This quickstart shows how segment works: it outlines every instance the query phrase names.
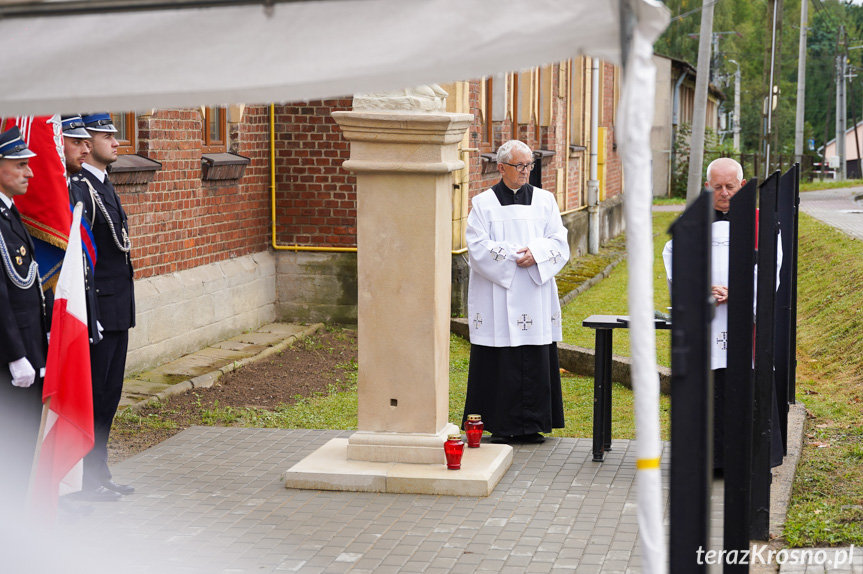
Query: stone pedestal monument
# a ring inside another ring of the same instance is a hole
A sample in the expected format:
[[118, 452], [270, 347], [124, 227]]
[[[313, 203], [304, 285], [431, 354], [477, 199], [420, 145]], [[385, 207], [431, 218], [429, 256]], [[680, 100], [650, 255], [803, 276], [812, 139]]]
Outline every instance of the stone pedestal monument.
[[358, 431], [348, 439], [334, 439], [286, 472], [287, 487], [344, 490], [488, 496], [512, 462], [511, 446], [484, 444], [479, 449], [466, 449], [460, 471], [447, 471], [442, 445], [448, 434], [460, 432], [448, 419], [452, 172], [463, 167], [457, 147], [472, 120], [472, 115], [445, 113], [445, 92], [437, 86], [426, 86], [401, 92], [355, 95], [353, 111], [332, 113], [351, 145], [351, 157], [343, 166], [357, 174], [358, 217], [358, 326], [359, 332]]

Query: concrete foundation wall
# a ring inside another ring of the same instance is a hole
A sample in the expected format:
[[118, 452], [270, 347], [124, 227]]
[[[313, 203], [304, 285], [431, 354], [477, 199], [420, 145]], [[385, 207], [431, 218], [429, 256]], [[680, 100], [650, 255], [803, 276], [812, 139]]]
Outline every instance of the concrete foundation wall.
[[278, 251], [275, 256], [276, 264], [276, 288], [277, 302], [276, 314], [280, 320], [287, 321], [341, 323], [356, 323], [358, 298], [357, 283], [357, 253], [297, 251]]
[[467, 313], [469, 276], [468, 252], [452, 256], [451, 313], [454, 316], [465, 316]]
[[662, 56], [654, 55], [653, 60], [657, 72], [656, 77], [655, 107], [653, 125], [651, 131], [652, 167], [653, 177], [653, 196], [658, 197], [668, 197], [670, 190], [670, 168], [672, 109], [672, 81], [671, 60]]
[[[620, 194], [600, 203], [599, 215], [600, 223], [600, 244], [603, 245], [621, 233], [625, 230], [625, 223], [623, 207], [624, 195]], [[568, 239], [572, 260], [588, 253], [589, 218], [588, 211], [583, 209], [563, 215], [563, 222], [568, 230]]]
[[563, 222], [568, 231], [567, 237], [570, 249], [570, 260], [583, 256], [588, 253], [589, 248], [588, 246], [589, 220], [588, 211], [585, 209], [562, 215]]
[[235, 335], [276, 320], [275, 259], [270, 252], [258, 252], [253, 254], [196, 267], [192, 269], [142, 279], [135, 281], [136, 299], [136, 327], [131, 330], [126, 369], [127, 373], [139, 372], [179, 357]]
[[620, 194], [601, 203], [599, 212], [600, 222], [600, 244], [603, 245], [621, 233], [625, 231], [624, 202], [624, 195]]

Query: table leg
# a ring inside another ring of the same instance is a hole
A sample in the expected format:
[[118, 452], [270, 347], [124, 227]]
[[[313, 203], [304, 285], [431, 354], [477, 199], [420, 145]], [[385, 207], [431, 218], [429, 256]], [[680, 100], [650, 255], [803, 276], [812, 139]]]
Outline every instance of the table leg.
[[604, 415], [604, 425], [603, 434], [604, 440], [603, 447], [606, 452], [612, 450], [612, 375], [612, 344], [613, 330], [608, 330], [608, 339], [606, 343], [607, 353], [605, 353], [605, 368], [604, 370], [605, 380], [603, 384], [604, 398], [603, 404], [605, 412]]
[[605, 404], [607, 395], [606, 390], [610, 380], [611, 339], [612, 329], [596, 329], [595, 340], [594, 404], [593, 439], [593, 461], [602, 462], [604, 455], [606, 420], [605, 422], [607, 409]]

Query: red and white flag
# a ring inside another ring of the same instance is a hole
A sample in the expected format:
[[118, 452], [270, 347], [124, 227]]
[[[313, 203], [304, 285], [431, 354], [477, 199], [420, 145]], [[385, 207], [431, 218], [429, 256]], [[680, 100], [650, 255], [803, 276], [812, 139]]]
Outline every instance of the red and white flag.
[[[29, 148], [37, 154], [29, 162], [34, 175], [28, 183], [27, 193], [16, 198], [15, 203], [21, 214], [23, 222], [34, 241], [36, 258], [39, 266], [43, 289], [55, 289], [58, 276], [69, 237], [67, 231], [72, 220], [67, 183], [61, 119], [60, 115], [35, 117], [23, 116], [0, 119], [0, 130], [6, 130], [14, 125], [18, 127]], [[80, 236], [91, 259], [91, 265], [95, 262], [96, 254], [88, 225]]]
[[92, 449], [94, 442], [94, 427], [89, 344], [80, 226], [82, 207], [80, 203], [74, 209], [68, 245], [56, 288], [50, 341], [43, 388], [44, 428], [31, 498], [33, 505], [52, 516], [56, 513], [58, 496], [80, 490], [83, 473], [83, 457]]

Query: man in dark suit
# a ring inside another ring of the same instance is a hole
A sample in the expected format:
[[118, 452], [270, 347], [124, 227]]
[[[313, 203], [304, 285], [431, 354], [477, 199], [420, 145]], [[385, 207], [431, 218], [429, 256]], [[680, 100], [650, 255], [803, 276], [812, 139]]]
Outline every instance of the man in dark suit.
[[38, 267], [34, 259], [33, 244], [12, 198], [25, 193], [33, 173], [29, 166], [29, 158], [36, 156], [22, 139], [17, 126], [0, 134], [0, 268], [0, 395], [0, 508], [19, 512], [23, 510], [40, 424], [42, 404], [42, 380], [47, 353], [47, 335], [45, 307]]
[[[94, 280], [103, 340], [91, 345], [91, 369], [93, 389], [95, 442], [93, 450], [85, 458], [82, 498], [91, 501], [111, 501], [134, 492], [133, 486], [114, 483], [107, 462], [107, 445], [110, 429], [121, 398], [128, 344], [128, 330], [135, 325], [134, 289], [127, 218], [117, 194], [108, 178], [107, 169], [117, 158], [118, 143], [114, 135], [117, 131], [108, 113], [85, 115], [82, 119], [91, 137], [89, 154], [84, 158], [81, 173], [71, 179], [73, 184], [83, 183], [88, 197], [73, 197], [73, 201], [81, 201], [92, 210], [92, 230], [97, 251], [97, 259], [94, 270]], [[71, 186], [71, 192], [81, 194], [81, 186]]]

